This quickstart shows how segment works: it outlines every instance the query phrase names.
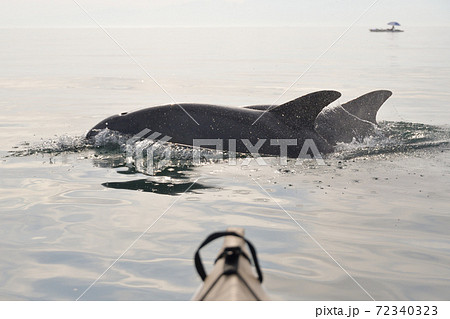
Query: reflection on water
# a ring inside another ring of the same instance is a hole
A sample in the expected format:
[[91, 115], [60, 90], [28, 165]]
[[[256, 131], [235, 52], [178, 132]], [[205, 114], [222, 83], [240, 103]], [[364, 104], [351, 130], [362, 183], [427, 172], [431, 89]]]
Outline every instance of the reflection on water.
[[192, 184], [191, 182], [187, 183], [178, 183], [174, 184], [173, 182], [169, 183], [159, 183], [145, 179], [139, 179], [141, 180], [136, 180], [124, 182], [108, 182], [101, 184], [104, 186], [110, 188], [120, 189], [135, 190], [145, 192], [151, 192], [159, 194], [168, 195], [178, 195], [183, 193], [189, 189], [190, 191], [211, 188], [207, 186], [199, 183]]
[[[197, 190], [212, 188], [213, 187], [189, 180], [191, 179], [186, 174], [186, 172], [192, 172], [193, 168], [168, 167], [152, 176], [145, 179], [140, 179], [122, 182], [108, 182], [101, 184], [107, 188], [134, 190], [144, 192], [149, 192], [166, 195], [179, 195], [189, 190], [191, 193]], [[132, 169], [122, 171], [118, 171], [118, 173], [125, 174], [133, 174], [136, 172]]]

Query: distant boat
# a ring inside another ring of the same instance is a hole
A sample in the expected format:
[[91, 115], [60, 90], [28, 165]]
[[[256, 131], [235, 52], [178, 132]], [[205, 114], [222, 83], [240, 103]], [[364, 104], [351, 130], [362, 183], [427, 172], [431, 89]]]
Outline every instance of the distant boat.
[[370, 32], [404, 32], [404, 30], [396, 29], [370, 29]]
[[370, 29], [370, 32], [404, 32], [404, 31], [399, 29], [395, 29], [395, 26], [399, 26], [401, 25], [397, 22], [390, 22], [387, 24], [392, 26], [391, 28], [383, 29]]

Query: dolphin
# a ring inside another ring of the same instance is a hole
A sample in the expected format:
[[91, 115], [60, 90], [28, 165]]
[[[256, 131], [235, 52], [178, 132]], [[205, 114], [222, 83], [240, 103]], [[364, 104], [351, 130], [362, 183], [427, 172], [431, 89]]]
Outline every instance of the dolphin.
[[[238, 108], [214, 105], [185, 103], [177, 105], [166, 105], [151, 107], [129, 113], [123, 113], [106, 118], [91, 129], [87, 134], [87, 138], [92, 138], [105, 128], [125, 134], [135, 135], [146, 129], [171, 137], [170, 142], [187, 145], [193, 145], [199, 140], [207, 140], [220, 142], [223, 150], [244, 153], [256, 153], [270, 155], [280, 155], [280, 145], [277, 141], [289, 141], [287, 152], [287, 157], [298, 157], [305, 141], [313, 141], [319, 152], [328, 153], [333, 152], [333, 147], [314, 130], [315, 119], [322, 109], [340, 97], [341, 93], [334, 91], [321, 91], [311, 93], [286, 103], [269, 110], [260, 110], [242, 107]], [[200, 146], [212, 148], [210, 144]], [[196, 122], [189, 118], [186, 113], [196, 120]]]
[[387, 90], [378, 90], [363, 95], [344, 104], [325, 108], [320, 112], [315, 121], [315, 129], [318, 134], [334, 146], [338, 143], [349, 143], [355, 140], [361, 142], [366, 137], [375, 134], [377, 126], [376, 115], [379, 109], [392, 94], [392, 92]]
[[[293, 158], [298, 157], [304, 150], [305, 143], [314, 142], [307, 147], [313, 147], [322, 154], [333, 152], [333, 147], [337, 142], [347, 140], [352, 133], [351, 128], [345, 127], [349, 123], [355, 127], [361, 126], [356, 133], [362, 135], [370, 133], [375, 124], [371, 123], [389, 91], [376, 91], [347, 103], [336, 110], [322, 111], [341, 96], [339, 92], [327, 90], [314, 92], [277, 106], [265, 105], [259, 105], [240, 107], [229, 107], [216, 105], [187, 103], [155, 106], [129, 113], [125, 112], [117, 115], [110, 116], [93, 127], [86, 135], [87, 139], [92, 139], [101, 131], [107, 128], [124, 134], [135, 135], [147, 129], [170, 137], [170, 142], [187, 145], [194, 145], [209, 148], [217, 148], [220, 143], [220, 149], [242, 153], [256, 153], [270, 155], [285, 155]], [[322, 125], [331, 125], [333, 128], [322, 128]], [[195, 144], [200, 140], [205, 141], [202, 145]], [[286, 154], [282, 154], [283, 147]], [[288, 144], [282, 145], [283, 141]], [[366, 102], [371, 105], [366, 106]]]
[[[361, 141], [366, 137], [375, 133], [377, 127], [376, 116], [379, 109], [392, 94], [390, 90], [376, 90], [363, 95], [344, 104], [340, 105], [326, 106], [316, 117], [314, 127], [317, 133], [333, 146], [339, 143], [350, 143], [354, 140]], [[270, 110], [277, 106], [267, 105], [246, 106], [248, 108], [258, 110]]]

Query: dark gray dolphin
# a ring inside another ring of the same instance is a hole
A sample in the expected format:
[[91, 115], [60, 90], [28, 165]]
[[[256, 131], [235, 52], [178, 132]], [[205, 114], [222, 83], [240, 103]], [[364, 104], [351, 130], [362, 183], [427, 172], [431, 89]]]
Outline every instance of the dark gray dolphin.
[[[316, 117], [314, 127], [317, 133], [324, 138], [327, 142], [333, 146], [340, 142], [349, 143], [355, 139], [360, 142], [366, 137], [374, 134], [377, 126], [376, 115], [379, 109], [382, 105], [393, 93], [387, 90], [378, 90], [363, 95], [342, 105], [332, 106], [325, 107]], [[246, 106], [248, 108], [258, 110], [271, 110], [277, 106], [265, 105]]]
[[355, 139], [360, 142], [366, 137], [374, 134], [377, 126], [376, 115], [381, 106], [393, 93], [387, 90], [379, 90], [365, 94], [340, 106], [334, 106], [325, 108], [320, 112], [315, 121], [315, 131], [331, 144], [334, 145], [340, 142], [348, 143]]
[[[87, 133], [87, 138], [92, 138], [105, 128], [125, 134], [134, 135], [146, 129], [171, 137], [170, 142], [188, 145], [194, 145], [194, 140], [213, 140], [221, 141], [224, 150], [234, 151], [244, 153], [252, 153], [251, 146], [255, 146], [254, 150], [261, 154], [274, 155], [280, 155], [281, 147], [279, 141], [288, 141], [287, 157], [298, 157], [306, 141], [313, 141], [319, 152], [328, 153], [333, 151], [333, 147], [322, 137], [318, 134], [314, 127], [316, 118], [322, 109], [340, 97], [341, 93], [334, 91], [319, 91], [301, 97], [281, 105], [274, 107], [269, 110], [253, 108], [237, 108], [213, 105], [199, 104], [188, 104], [156, 106], [129, 113], [125, 113], [111, 116], [99, 123]], [[198, 124], [188, 117], [185, 112], [194, 118]], [[209, 145], [202, 145], [203, 147], [216, 148]], [[294, 140], [296, 145], [292, 145]]]
[[[272, 140], [290, 140], [287, 150], [287, 157], [298, 157], [306, 140], [312, 140], [320, 152], [325, 153], [332, 152], [335, 145], [340, 142], [348, 143], [355, 139], [359, 141], [375, 133], [376, 127], [376, 114], [383, 103], [391, 96], [392, 92], [385, 90], [377, 90], [361, 96], [342, 105], [326, 107], [340, 97], [340, 93], [335, 91], [321, 91], [312, 93], [278, 106], [268, 105], [256, 105], [237, 108], [203, 104], [188, 104], [155, 106], [130, 113], [123, 113], [109, 117], [99, 123], [87, 133], [87, 138], [92, 138], [99, 132], [106, 128], [126, 134], [134, 135], [146, 129], [171, 137], [171, 142], [187, 145], [194, 145], [194, 139], [213, 140], [222, 141], [222, 149], [230, 151], [230, 141], [234, 139], [233, 150], [242, 153], [252, 153], [251, 146], [258, 145], [253, 149], [262, 154], [275, 155], [280, 155], [280, 145], [276, 143], [272, 144]], [[200, 145], [207, 148], [216, 148], [218, 144], [213, 145]], [[188, 117], [185, 111], [195, 119], [198, 124]], [[297, 145], [291, 145], [291, 140], [295, 140]]]

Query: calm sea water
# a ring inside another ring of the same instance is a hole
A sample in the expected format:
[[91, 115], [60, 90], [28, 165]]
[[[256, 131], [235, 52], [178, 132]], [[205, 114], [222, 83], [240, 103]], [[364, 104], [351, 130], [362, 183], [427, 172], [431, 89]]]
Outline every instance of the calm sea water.
[[[448, 300], [450, 296], [450, 203], [450, 160], [448, 143], [450, 139], [450, 40], [448, 28], [409, 28], [402, 34], [369, 33], [367, 28], [353, 28], [302, 76], [303, 72], [338, 38], [345, 28], [151, 28], [147, 29], [110, 29], [110, 34], [178, 102], [194, 102], [236, 105], [281, 103], [316, 90], [333, 89], [341, 92], [343, 102], [375, 89], [389, 89], [394, 93], [377, 114], [381, 127], [391, 138], [340, 146], [336, 153], [326, 158], [324, 167], [307, 162], [303, 165], [231, 166], [224, 162], [192, 167], [170, 167], [153, 177], [124, 167], [126, 159], [117, 142], [94, 149], [83, 142], [83, 134], [104, 117], [117, 113], [172, 101], [105, 33], [98, 29], [0, 29], [0, 179], [0, 300], [75, 300], [97, 279], [96, 283], [83, 295], [82, 300], [184, 300], [190, 298], [200, 283], [193, 266], [193, 255], [200, 242], [211, 232], [234, 226], [244, 227], [249, 238], [257, 247], [265, 277], [265, 288], [274, 300], [369, 300]], [[204, 251], [205, 262], [212, 263], [217, 245]], [[129, 248], [135, 239], [152, 224], [147, 233]], [[101, 274], [125, 251], [124, 255], [100, 278]], [[188, 194], [182, 193], [199, 178]], [[283, 91], [297, 80], [296, 84], [282, 96]]]

